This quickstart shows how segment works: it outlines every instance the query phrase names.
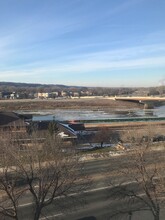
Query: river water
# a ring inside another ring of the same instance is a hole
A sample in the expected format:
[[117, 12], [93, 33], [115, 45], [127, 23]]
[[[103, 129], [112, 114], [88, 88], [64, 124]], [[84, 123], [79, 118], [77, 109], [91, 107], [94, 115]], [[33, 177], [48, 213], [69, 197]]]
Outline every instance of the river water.
[[[128, 118], [155, 117], [165, 117], [165, 106], [160, 106], [162, 107], [156, 107], [155, 109], [147, 110], [140, 109], [122, 110], [118, 109], [110, 113], [102, 110], [87, 110], [83, 109], [79, 110], [71, 109], [67, 110], [65, 109], [45, 110], [34, 112], [27, 112], [33, 115], [33, 120], [53, 120], [53, 119], [61, 121], [70, 120], [70, 121], [75, 120], [95, 120], [119, 118]], [[28, 113], [26, 112], [20, 112], [23, 113]]]

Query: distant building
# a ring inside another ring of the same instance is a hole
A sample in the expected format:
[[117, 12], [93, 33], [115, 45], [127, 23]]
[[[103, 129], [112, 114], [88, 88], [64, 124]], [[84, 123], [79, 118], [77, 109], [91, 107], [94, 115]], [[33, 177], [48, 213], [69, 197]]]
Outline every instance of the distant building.
[[44, 92], [42, 93], [40, 92], [37, 94], [38, 98], [45, 99], [50, 98], [51, 97], [51, 93], [47, 93], [46, 91], [46, 93]]
[[88, 96], [92, 96], [94, 94], [90, 91], [86, 91], [86, 95]]
[[72, 96], [73, 95], [75, 97], [79, 97], [80, 96], [80, 92], [73, 92]]
[[13, 91], [10, 95], [10, 99], [19, 99], [20, 98], [18, 93], [14, 92]]
[[1, 94], [2, 99], [10, 99], [11, 92], [9, 92], [3, 91]]
[[61, 96], [61, 93], [59, 91], [55, 91], [50, 94], [52, 94], [52, 98], [55, 98]]
[[61, 91], [61, 96], [63, 97], [67, 97], [68, 96], [68, 92], [64, 91]]

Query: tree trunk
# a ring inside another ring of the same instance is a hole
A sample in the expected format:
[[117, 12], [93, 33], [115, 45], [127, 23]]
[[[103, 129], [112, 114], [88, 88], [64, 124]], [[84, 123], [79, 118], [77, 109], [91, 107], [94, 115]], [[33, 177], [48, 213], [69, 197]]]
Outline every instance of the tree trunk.
[[160, 218], [160, 209], [158, 207], [154, 216], [154, 220], [159, 220]]
[[132, 212], [130, 210], [129, 215], [129, 220], [132, 220]]
[[36, 207], [34, 215], [34, 220], [39, 220], [41, 213], [42, 208], [40, 207]]
[[154, 218], [154, 220], [159, 220], [159, 215], [155, 215]]

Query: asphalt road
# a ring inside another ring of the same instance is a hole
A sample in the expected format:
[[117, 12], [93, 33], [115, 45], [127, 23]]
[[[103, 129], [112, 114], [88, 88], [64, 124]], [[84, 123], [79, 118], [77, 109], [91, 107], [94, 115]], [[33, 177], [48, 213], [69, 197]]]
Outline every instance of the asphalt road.
[[[76, 220], [80, 219], [89, 220], [106, 220], [111, 219], [110, 216], [117, 207], [124, 207], [124, 202], [119, 200], [112, 200], [108, 199], [107, 194], [108, 193], [110, 189], [106, 188], [102, 187], [104, 188], [98, 188], [94, 190], [90, 190], [87, 192], [82, 194], [78, 194], [69, 198], [59, 199], [54, 200], [53, 204], [47, 208], [43, 210], [40, 220], [54, 220], [52, 219], [61, 220]], [[32, 204], [27, 204], [29, 205], [21, 205], [19, 215], [21, 220], [29, 220], [33, 219], [31, 214], [33, 209]], [[133, 216], [131, 220], [153, 220], [153, 218], [150, 212], [138, 212], [133, 215]], [[127, 214], [122, 214], [112, 219], [118, 219], [129, 220], [129, 215]], [[161, 220], [163, 220], [163, 212]], [[138, 208], [138, 203], [137, 206]]]
[[[107, 220], [112, 218], [109, 217], [117, 207], [118, 208], [125, 206], [124, 202], [113, 198], [109, 198], [110, 193], [112, 188], [108, 185], [108, 179], [107, 172], [111, 172], [122, 164], [122, 159], [127, 156], [124, 156], [102, 160], [94, 160], [96, 161], [85, 162], [84, 167], [84, 174], [88, 174], [90, 176], [95, 177], [92, 185], [90, 189], [85, 192], [81, 194], [77, 194], [71, 195], [67, 198], [59, 198], [54, 200], [53, 204], [43, 210], [40, 220], [50, 220], [54, 219], [61, 220], [76, 220], [80, 219], [87, 220]], [[21, 202], [19, 205], [19, 216], [21, 220], [32, 220], [33, 207], [32, 200], [29, 194], [27, 194], [26, 197], [22, 198]], [[152, 215], [147, 212], [143, 213], [137, 212], [132, 218], [131, 220], [153, 220]], [[116, 217], [112, 219], [130, 220], [128, 214], [121, 216]], [[115, 180], [119, 182], [122, 180], [122, 176], [116, 175]], [[165, 216], [165, 211], [162, 214], [161, 220], [164, 220], [163, 216]]]

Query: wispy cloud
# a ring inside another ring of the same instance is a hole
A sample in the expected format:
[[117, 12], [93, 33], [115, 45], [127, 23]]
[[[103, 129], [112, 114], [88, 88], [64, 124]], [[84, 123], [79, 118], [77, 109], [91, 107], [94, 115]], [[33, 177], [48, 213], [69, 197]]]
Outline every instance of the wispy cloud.
[[156, 57], [156, 55], [160, 55], [160, 53], [165, 54], [165, 44], [154, 44], [150, 45], [142, 45], [134, 47], [128, 47], [120, 49], [115, 49], [100, 51], [94, 52], [90, 52], [85, 54], [81, 54], [74, 56], [70, 56], [70, 59], [73, 60], [83, 60], [81, 59], [88, 60], [103, 60], [114, 61], [118, 61], [126, 59], [132, 59], [146, 57]]
[[128, 1], [123, 1], [122, 3], [117, 5], [117, 6], [113, 8], [109, 11], [109, 15], [113, 15], [118, 14], [123, 11], [128, 10], [130, 7], [135, 6], [138, 4], [141, 4], [139, 3], [143, 2], [147, 0], [126, 0]]
[[164, 42], [165, 36], [165, 28], [160, 29], [155, 31], [152, 31], [146, 34], [144, 38], [143, 39], [143, 43], [149, 43], [160, 42]]
[[164, 57], [148, 58], [143, 59], [127, 60], [117, 62], [93, 62], [95, 61], [91, 62], [85, 61], [87, 62], [72, 63], [64, 65], [51, 66], [36, 68], [32, 68], [28, 70], [24, 69], [25, 70], [19, 70], [7, 71], [9, 70], [4, 71], [0, 71], [0, 80], [7, 79], [11, 77], [20, 78], [20, 79], [25, 77], [26, 76], [33, 77], [45, 75], [49, 73], [49, 75], [56, 74], [64, 74], [66, 75], [72, 73], [80, 74], [81, 73], [85, 73], [89, 72], [89, 73], [97, 71], [105, 71], [133, 69], [147, 68], [151, 68], [165, 66], [165, 55]]
[[5, 80], [9, 80], [10, 82], [11, 77], [15, 82], [15, 79], [19, 81], [18, 79], [21, 79], [23, 83], [23, 78], [26, 77], [32, 77], [33, 79], [34, 73], [33, 71], [26, 71], [22, 70], [20, 71], [14, 70], [8, 71], [10, 70], [3, 70], [5, 71], [0, 71], [0, 79], [1, 81]]
[[147, 68], [158, 67], [163, 66], [164, 68], [165, 64], [165, 56], [163, 57], [150, 58], [140, 59], [131, 60], [117, 61], [110, 61], [112, 62], [104, 61], [97, 62], [93, 61], [80, 62], [78, 63], [64, 64], [60, 66], [57, 66], [49, 68], [43, 68], [36, 70], [35, 71], [39, 73], [47, 73], [45, 72], [57, 73], [61, 74], [62, 73], [80, 73], [87, 72], [104, 71], [128, 69]]
[[[15, 64], [5, 68], [4, 68], [3, 72], [1, 69], [0, 73], [1, 75], [6, 74], [6, 76], [10, 76], [15, 74], [18, 76], [26, 75], [34, 73], [34, 74], [59, 73], [59, 74], [66, 73], [64, 74], [71, 73], [78, 73], [99, 71], [104, 70], [104, 71], [115, 70], [130, 69], [145, 68], [158, 67], [162, 66], [165, 67], [165, 44], [156, 44], [154, 45], [145, 45], [143, 46], [126, 48], [113, 50], [99, 51], [92, 53], [79, 54], [71, 56], [61, 57], [57, 61], [53, 56], [48, 59], [41, 60], [43, 59], [30, 60], [27, 62], [16, 65]], [[29, 55], [30, 57], [31, 52], [30, 50]]]
[[[165, 68], [165, 33], [163, 25], [156, 25], [162, 20], [158, 16], [152, 19], [151, 14], [155, 13], [154, 6], [154, 0], [150, 5], [149, 12], [145, 10], [150, 2], [149, 0], [132, 0], [116, 1], [100, 0], [92, 1], [86, 0], [82, 1], [78, 0], [69, 0], [58, 1], [50, 0], [50, 4], [44, 3], [40, 5], [38, 0], [34, 3], [26, 1], [27, 11], [23, 3], [16, 5], [20, 7], [14, 6], [15, 14], [6, 6], [6, 10], [12, 12], [10, 18], [10, 12], [8, 15], [9, 19], [7, 19], [6, 13], [2, 11], [2, 6], [0, 9], [1, 15], [5, 22], [0, 22], [1, 27], [0, 38], [0, 80], [28, 80], [49, 78], [52, 76], [69, 76], [73, 74], [77, 77], [83, 74], [100, 73], [104, 72], [108, 74], [116, 70], [121, 71], [131, 70], [136, 73], [136, 70], [143, 69], [143, 73], [147, 69]], [[150, 16], [153, 27], [146, 21], [143, 22], [139, 15], [141, 11], [143, 16]], [[129, 17], [129, 13], [134, 16], [133, 20]], [[19, 20], [16, 15], [17, 9]]]

